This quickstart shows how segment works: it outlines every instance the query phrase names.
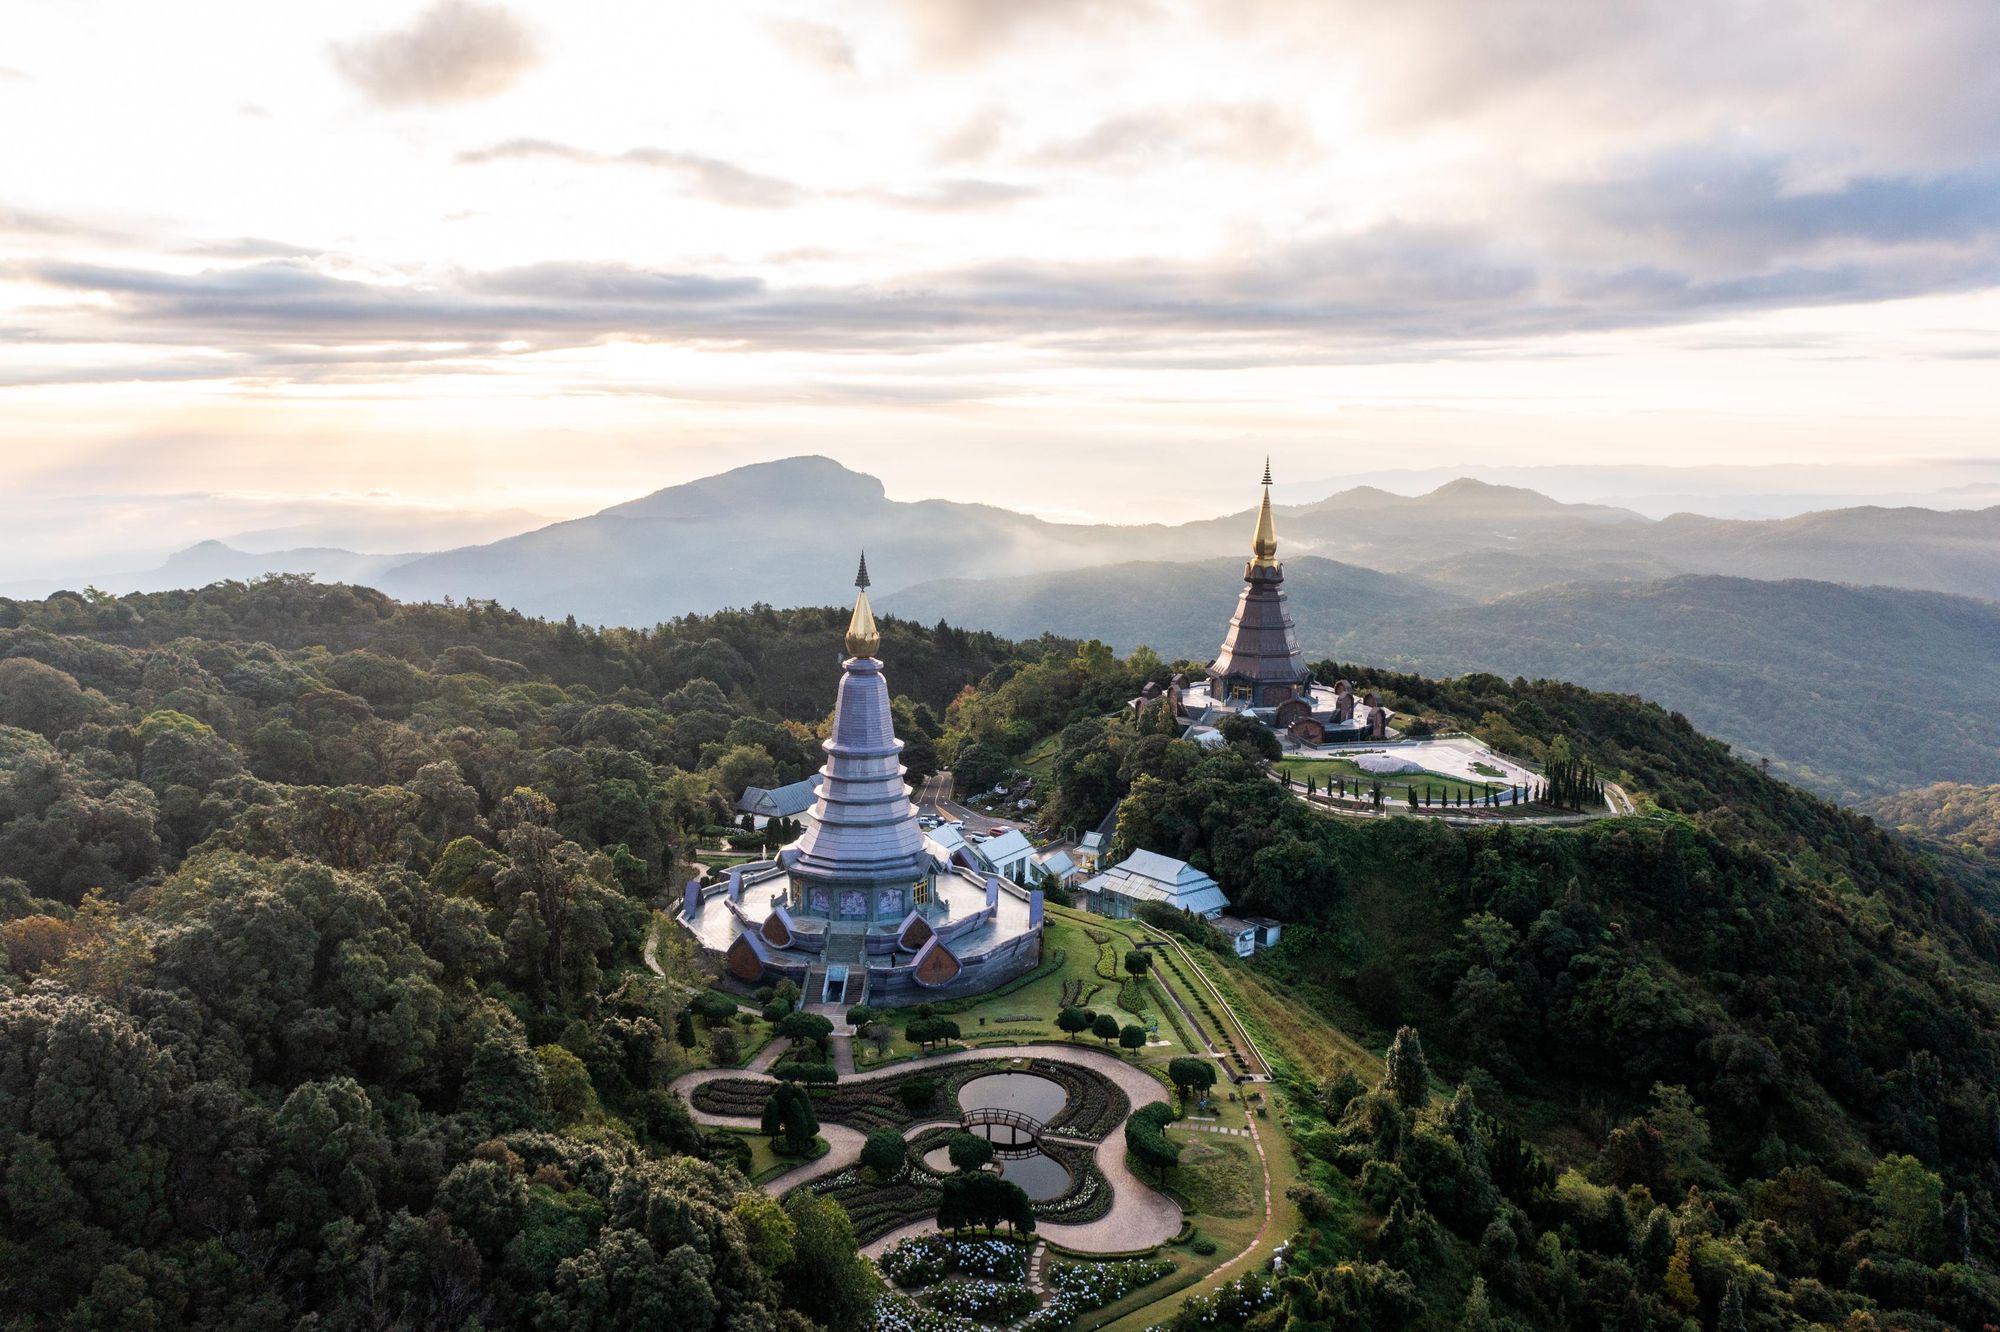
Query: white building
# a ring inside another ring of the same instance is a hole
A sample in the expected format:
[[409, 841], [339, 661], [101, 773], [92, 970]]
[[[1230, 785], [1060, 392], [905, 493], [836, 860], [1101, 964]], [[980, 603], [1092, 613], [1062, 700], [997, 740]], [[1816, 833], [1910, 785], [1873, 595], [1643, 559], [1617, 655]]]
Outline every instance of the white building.
[[1227, 915], [1218, 915], [1210, 920], [1212, 925], [1230, 939], [1237, 955], [1246, 958], [1275, 945], [1280, 937], [1281, 923], [1264, 917], [1240, 918]]
[[1066, 850], [1058, 848], [1054, 850], [1038, 854], [1036, 858], [1037, 866], [1041, 872], [1051, 875], [1061, 884], [1066, 887], [1073, 883], [1080, 871], [1074, 860]]
[[971, 852], [983, 870], [1020, 883], [1025, 883], [1034, 860], [1034, 848], [1023, 833], [1013, 827], [970, 846]]
[[1140, 902], [1156, 902], [1206, 918], [1218, 916], [1230, 905], [1218, 883], [1210, 876], [1177, 859], [1140, 849], [1123, 861], [1087, 880], [1082, 886], [1090, 910], [1119, 919], [1132, 916]]
[[958, 859], [961, 852], [965, 852], [969, 860], [970, 845], [957, 824], [949, 822], [942, 822], [928, 833], [929, 840], [942, 850], [945, 859], [949, 861]]

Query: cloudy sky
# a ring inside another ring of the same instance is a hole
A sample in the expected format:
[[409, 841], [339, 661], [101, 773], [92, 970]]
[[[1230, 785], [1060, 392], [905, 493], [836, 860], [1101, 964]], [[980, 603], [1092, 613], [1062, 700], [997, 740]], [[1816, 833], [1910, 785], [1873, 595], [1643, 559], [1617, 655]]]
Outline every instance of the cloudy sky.
[[241, 531], [436, 544], [595, 507], [740, 462], [818, 451], [882, 476], [896, 496], [950, 495], [1090, 519], [1182, 518], [1232, 507], [1266, 451], [1291, 478], [1477, 463], [1847, 463], [1884, 472], [1999, 453], [2000, 7], [1989, 0], [1497, 3], [1486, 0], [877, 0], [853, 3], [127, 3], [13, 0], [0, 11], [0, 492], [12, 492], [0, 560], [19, 565], [79, 548], [135, 553]]

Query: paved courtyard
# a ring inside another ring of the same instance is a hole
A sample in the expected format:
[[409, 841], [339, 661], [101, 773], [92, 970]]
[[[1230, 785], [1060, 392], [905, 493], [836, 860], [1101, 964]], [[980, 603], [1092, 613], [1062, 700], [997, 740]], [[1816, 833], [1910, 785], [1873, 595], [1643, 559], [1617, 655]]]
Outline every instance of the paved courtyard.
[[[1517, 762], [1495, 752], [1483, 742], [1468, 736], [1391, 740], [1368, 745], [1347, 745], [1327, 747], [1302, 746], [1287, 752], [1286, 757], [1300, 759], [1340, 759], [1357, 760], [1370, 754], [1408, 760], [1422, 770], [1471, 782], [1496, 782], [1502, 784], [1536, 784], [1542, 778]], [[1474, 763], [1500, 771], [1501, 776], [1475, 771]]]

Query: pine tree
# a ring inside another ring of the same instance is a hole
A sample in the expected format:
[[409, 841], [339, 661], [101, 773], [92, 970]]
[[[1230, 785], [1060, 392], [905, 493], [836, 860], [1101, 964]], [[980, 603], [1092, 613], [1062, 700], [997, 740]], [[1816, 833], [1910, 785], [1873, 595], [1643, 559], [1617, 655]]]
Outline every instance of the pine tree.
[[1667, 1299], [1684, 1313], [1693, 1313], [1699, 1306], [1699, 1298], [1694, 1287], [1691, 1274], [1691, 1249], [1688, 1239], [1684, 1236], [1677, 1241], [1665, 1273], [1663, 1289]]
[[1383, 1086], [1404, 1108], [1419, 1109], [1428, 1103], [1430, 1094], [1428, 1066], [1416, 1028], [1405, 1026], [1398, 1030], [1387, 1052]]
[[1466, 1300], [1459, 1324], [1459, 1332], [1493, 1332], [1495, 1325], [1489, 1302], [1483, 1277], [1475, 1276]]
[[1944, 1256], [1947, 1263], [1968, 1263], [1971, 1258], [1971, 1238], [1967, 1200], [1961, 1191], [1954, 1194], [1944, 1213], [1943, 1222], [1945, 1252]]
[[1664, 1206], [1655, 1206], [1650, 1215], [1638, 1247], [1638, 1263], [1645, 1275], [1654, 1279], [1663, 1277], [1673, 1256], [1675, 1241], [1670, 1214]]
[[1747, 1332], [1741, 1287], [1739, 1283], [1732, 1281], [1729, 1285], [1721, 1305], [1716, 1324], [1716, 1332]]
[[1469, 1085], [1461, 1083], [1457, 1088], [1445, 1112], [1445, 1119], [1453, 1138], [1469, 1165], [1476, 1164], [1482, 1172], [1487, 1168], [1484, 1146], [1477, 1129], [1475, 1100]]

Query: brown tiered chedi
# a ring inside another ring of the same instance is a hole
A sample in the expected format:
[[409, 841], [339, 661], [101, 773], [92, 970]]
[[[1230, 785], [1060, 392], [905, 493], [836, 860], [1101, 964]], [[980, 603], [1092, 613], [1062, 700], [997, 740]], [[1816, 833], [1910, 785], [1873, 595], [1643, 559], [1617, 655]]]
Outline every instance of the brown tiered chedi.
[[1246, 564], [1243, 589], [1217, 657], [1207, 670], [1211, 697], [1219, 702], [1234, 698], [1259, 708], [1269, 708], [1306, 693], [1312, 680], [1298, 645], [1283, 586], [1283, 569], [1276, 557], [1277, 547], [1270, 497], [1271, 475], [1267, 459], [1263, 480], [1264, 491], [1253, 541], [1253, 558]]

